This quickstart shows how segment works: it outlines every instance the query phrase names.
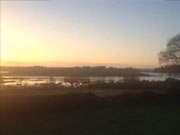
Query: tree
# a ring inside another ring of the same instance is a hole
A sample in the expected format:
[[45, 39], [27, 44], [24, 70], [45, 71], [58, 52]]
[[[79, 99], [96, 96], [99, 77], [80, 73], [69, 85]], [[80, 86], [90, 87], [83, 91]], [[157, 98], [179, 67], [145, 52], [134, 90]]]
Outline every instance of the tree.
[[173, 66], [177, 66], [180, 70], [180, 34], [177, 35], [169, 40], [167, 44], [167, 48], [163, 51], [162, 50], [159, 54], [159, 60], [160, 64], [168, 65]]

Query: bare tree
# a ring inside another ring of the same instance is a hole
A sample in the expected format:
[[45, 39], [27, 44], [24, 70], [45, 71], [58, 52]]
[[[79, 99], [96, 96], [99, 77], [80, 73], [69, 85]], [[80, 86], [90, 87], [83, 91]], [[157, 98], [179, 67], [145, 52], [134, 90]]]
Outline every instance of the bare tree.
[[174, 65], [179, 67], [180, 69], [180, 34], [176, 35], [175, 37], [171, 38], [167, 44], [167, 48], [163, 51], [162, 50], [159, 54], [159, 60], [160, 64], [170, 65]]

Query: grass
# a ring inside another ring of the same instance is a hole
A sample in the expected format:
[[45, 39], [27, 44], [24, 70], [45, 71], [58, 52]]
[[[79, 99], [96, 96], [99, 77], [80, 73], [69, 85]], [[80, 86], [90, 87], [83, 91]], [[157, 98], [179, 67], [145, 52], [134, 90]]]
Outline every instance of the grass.
[[85, 135], [139, 135], [179, 135], [180, 133], [179, 124], [180, 126], [180, 117], [179, 115], [180, 111], [177, 107], [169, 105], [165, 106], [160, 106], [141, 106], [135, 107], [131, 106], [121, 107], [114, 107], [103, 109], [94, 110], [88, 111], [82, 111], [70, 113], [63, 113], [45, 114], [34, 116], [28, 116], [6, 117], [4, 119], [2, 129], [2, 135], [35, 135]]
[[0, 134], [3, 135], [179, 135], [180, 133], [180, 109], [179, 107], [180, 103], [178, 95], [165, 95], [156, 93], [142, 92], [134, 90], [106, 89], [68, 89], [64, 90], [40, 89], [11, 89], [7, 90], [1, 90], [1, 107], [0, 112], [2, 110], [0, 126]]
[[114, 96], [123, 94], [128, 93], [136, 93], [140, 92], [140, 90], [128, 89], [109, 89], [87, 88], [86, 89], [82, 88], [73, 89], [71, 88], [63, 88], [65, 89], [59, 88], [55, 89], [51, 88], [38, 88], [34, 87], [30, 88], [18, 88], [14, 87], [16, 88], [10, 88], [2, 90], [0, 90], [2, 96], [20, 96], [18, 95], [25, 96], [43, 96], [56, 95], [60, 95], [70, 93], [92, 93], [99, 96]]

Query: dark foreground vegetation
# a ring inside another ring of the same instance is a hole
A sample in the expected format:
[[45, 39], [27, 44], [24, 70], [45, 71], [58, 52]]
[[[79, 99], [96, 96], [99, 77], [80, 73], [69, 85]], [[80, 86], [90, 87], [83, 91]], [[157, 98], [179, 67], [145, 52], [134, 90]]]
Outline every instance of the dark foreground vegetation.
[[78, 134], [87, 135], [120, 135], [118, 134], [128, 135], [179, 135], [180, 131], [179, 129], [180, 121], [179, 112], [180, 114], [179, 104], [166, 104], [162, 105], [155, 104], [157, 105], [132, 106], [116, 106], [100, 109], [86, 110], [82, 111], [82, 110], [74, 112], [66, 113], [48, 113], [50, 114], [43, 113], [40, 115], [34, 115], [8, 116], [4, 116], [1, 122], [3, 125], [1, 126], [2, 130], [1, 131], [2, 135], [15, 135], [13, 134], [22, 135], [47, 135], [51, 134], [56, 135], [80, 135]]
[[51, 134], [56, 135], [77, 135], [81, 134], [86, 135], [118, 135], [116, 134], [131, 135], [179, 135], [180, 133], [179, 127], [180, 123], [180, 117], [179, 115], [180, 111], [179, 107], [180, 103], [180, 84], [178, 80], [168, 79], [164, 82], [143, 82], [135, 80], [126, 82], [124, 82], [124, 91], [128, 91], [129, 86], [136, 86], [136, 89], [132, 89], [132, 91], [119, 94], [118, 92], [114, 95], [99, 95], [92, 91], [98, 89], [105, 92], [108, 91], [118, 91], [122, 87], [111, 87], [118, 84], [111, 84], [99, 82], [99, 87], [94, 87], [97, 86], [97, 82], [90, 92], [88, 91], [89, 87], [77, 87], [63, 88], [68, 92], [63, 94], [47, 95], [33, 95], [11, 94], [13, 95], [3, 94], [7, 91], [15, 92], [19, 90], [26, 92], [34, 89], [36, 90], [40, 89], [42, 93], [48, 90], [55, 91], [63, 89], [53, 86], [36, 88], [31, 87], [7, 88], [1, 91], [1, 134], [4, 135], [47, 135]]
[[47, 135], [51, 134], [56, 135], [62, 134], [63, 135], [69, 135], [73, 134], [77, 135], [81, 134], [90, 135], [94, 134], [103, 135], [108, 135], [110, 134], [115, 135], [119, 134], [128, 135], [152, 135], [156, 134], [161, 135], [171, 135], [173, 131], [173, 135], [177, 135], [180, 133], [179, 129], [180, 119], [179, 115], [180, 111], [179, 106], [180, 105], [179, 96], [153, 94], [142, 93], [138, 95], [134, 95], [134, 94], [109, 97], [99, 97], [91, 93], [87, 94], [69, 94], [58, 96], [17, 97], [5, 98], [2, 105], [3, 109], [1, 110], [2, 114], [1, 125], [1, 131], [2, 135], [10, 134], [27, 135]]
[[18, 95], [14, 96], [2, 96], [1, 100], [2, 102], [1, 111], [6, 113], [4, 114], [16, 114], [14, 115], [21, 114], [29, 114], [29, 115], [41, 113], [45, 114], [46, 113], [57, 113], [62, 112], [62, 113], [85, 110], [89, 110], [100, 109], [113, 106], [124, 106], [128, 105], [132, 106], [151, 105], [164, 105], [173, 103], [174, 104], [179, 104], [180, 102], [180, 97], [179, 99], [180, 93], [178, 92], [174, 93], [170, 92], [166, 94], [163, 94], [151, 92], [145, 92], [143, 91], [139, 93], [132, 93], [124, 94], [113, 96], [98, 96], [92, 93], [69, 93], [60, 95], [44, 96], [22, 96]]

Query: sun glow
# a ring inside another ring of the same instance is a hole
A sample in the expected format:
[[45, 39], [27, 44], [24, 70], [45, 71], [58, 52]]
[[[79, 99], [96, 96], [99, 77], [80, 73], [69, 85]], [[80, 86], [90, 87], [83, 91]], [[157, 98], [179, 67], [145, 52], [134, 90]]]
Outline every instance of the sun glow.
[[[31, 26], [32, 28], [25, 27], [2, 21], [1, 28], [2, 26], [1, 33], [2, 33], [1, 38], [2, 38], [1, 43], [1, 60], [3, 65], [34, 65], [57, 66], [67, 66], [90, 65], [101, 65], [126, 66], [130, 66], [130, 64], [134, 66], [139, 65], [143, 66], [147, 64], [146, 61], [142, 61], [141, 57], [135, 54], [121, 53], [124, 51], [110, 50], [107, 48], [102, 49], [103, 48], [103, 42], [99, 40], [94, 41], [81, 37], [77, 37], [73, 39], [69, 40], [68, 37], [68, 33], [59, 33], [61, 38], [55, 37], [51, 35], [58, 33], [50, 33], [50, 30], [46, 33], [41, 33], [42, 28], [37, 29], [35, 33], [34, 32], [36, 26]], [[102, 45], [102, 48], [96, 48], [95, 44]], [[110, 52], [110, 51], [114, 52], [114, 54]], [[104, 45], [107, 46], [106, 43]], [[116, 53], [117, 55], [113, 55]], [[103, 54], [106, 53], [106, 55]]]
[[[128, 4], [126, 9], [121, 5], [104, 5], [104, 8], [98, 5], [80, 4], [65, 3], [63, 4], [57, 0], [44, 2], [7, 2], [3, 1], [1, 4], [1, 59], [2, 65], [31, 65], [54, 66], [69, 66], [92, 65], [123, 66], [131, 66], [146, 67], [158, 66], [157, 54], [164, 46], [168, 37], [171, 37], [177, 30], [176, 26], [173, 31], [169, 26], [173, 26], [173, 24], [166, 26], [160, 25], [156, 26], [157, 23], [151, 20], [158, 20], [159, 16], [153, 16], [153, 18], [148, 18], [152, 15], [147, 12], [140, 12], [139, 4], [132, 8]], [[160, 12], [158, 8], [157, 9], [151, 8], [153, 9], [147, 8], [153, 12]], [[163, 22], [166, 22], [167, 17], [160, 16]], [[168, 34], [161, 35], [164, 29]], [[162, 10], [166, 10], [165, 6]], [[90, 6], [91, 8], [86, 8]], [[140, 9], [144, 11], [145, 9]]]

